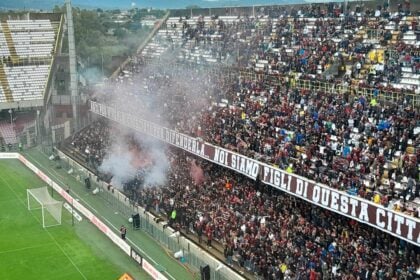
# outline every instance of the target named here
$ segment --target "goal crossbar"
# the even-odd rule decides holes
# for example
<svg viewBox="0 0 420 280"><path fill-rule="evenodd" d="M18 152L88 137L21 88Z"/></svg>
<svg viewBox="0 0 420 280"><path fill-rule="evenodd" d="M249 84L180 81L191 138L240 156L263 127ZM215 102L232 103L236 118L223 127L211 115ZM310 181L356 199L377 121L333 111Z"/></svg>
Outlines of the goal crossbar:
<svg viewBox="0 0 420 280"><path fill-rule="evenodd" d="M60 225L61 223L62 208L63 202L56 200L52 197L48 191L48 187L40 187L42 188L31 189L27 189L27 196L28 210L42 209L42 218L43 228L53 226ZM54 218L55 222L50 224L46 222L46 217L47 213ZM36 207L30 203L32 197L40 207Z"/></svg>

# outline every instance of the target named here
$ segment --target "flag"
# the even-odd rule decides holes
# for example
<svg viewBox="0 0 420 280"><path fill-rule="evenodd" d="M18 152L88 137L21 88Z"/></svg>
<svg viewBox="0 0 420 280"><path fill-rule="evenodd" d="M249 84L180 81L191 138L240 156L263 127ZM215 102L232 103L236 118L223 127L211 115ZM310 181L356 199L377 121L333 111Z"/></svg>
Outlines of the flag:
<svg viewBox="0 0 420 280"><path fill-rule="evenodd" d="M372 106L376 106L377 104L377 102L375 98L372 98L370 102L371 107Z"/></svg>
<svg viewBox="0 0 420 280"><path fill-rule="evenodd" d="M244 112L242 112L241 115L242 120L245 120L246 118L246 113Z"/></svg>
<svg viewBox="0 0 420 280"><path fill-rule="evenodd" d="M232 184L228 181L230 180L228 180L225 185L225 187L227 190L231 190L232 188Z"/></svg>

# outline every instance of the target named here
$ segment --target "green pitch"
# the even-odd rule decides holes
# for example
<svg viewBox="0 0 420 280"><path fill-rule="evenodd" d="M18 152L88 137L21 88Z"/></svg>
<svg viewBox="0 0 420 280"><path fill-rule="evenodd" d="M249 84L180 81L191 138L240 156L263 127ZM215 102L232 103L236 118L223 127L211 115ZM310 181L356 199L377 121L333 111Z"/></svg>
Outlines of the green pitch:
<svg viewBox="0 0 420 280"><path fill-rule="evenodd" d="M41 210L27 210L26 189L42 187L46 185L17 160L0 160L0 280L13 279L19 280L26 279L58 280L97 279L116 279L126 271L136 279L151 279L148 275L143 271L119 249L88 221L84 219L80 222L76 220L73 227L70 213L63 207L62 225L43 229L42 224ZM55 193L53 198L60 199L59 195Z"/></svg>

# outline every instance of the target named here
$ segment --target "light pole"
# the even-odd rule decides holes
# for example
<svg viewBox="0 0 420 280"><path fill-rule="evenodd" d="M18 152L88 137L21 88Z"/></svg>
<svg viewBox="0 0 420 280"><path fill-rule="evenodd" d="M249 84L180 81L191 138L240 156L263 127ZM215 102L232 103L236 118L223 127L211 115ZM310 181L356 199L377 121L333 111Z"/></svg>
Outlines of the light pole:
<svg viewBox="0 0 420 280"><path fill-rule="evenodd" d="M43 143L42 134L41 136L40 127L40 110L37 110L36 125L36 135L38 143Z"/></svg>
<svg viewBox="0 0 420 280"><path fill-rule="evenodd" d="M101 52L101 59L102 73L102 80L104 76L104 61L103 52Z"/></svg>

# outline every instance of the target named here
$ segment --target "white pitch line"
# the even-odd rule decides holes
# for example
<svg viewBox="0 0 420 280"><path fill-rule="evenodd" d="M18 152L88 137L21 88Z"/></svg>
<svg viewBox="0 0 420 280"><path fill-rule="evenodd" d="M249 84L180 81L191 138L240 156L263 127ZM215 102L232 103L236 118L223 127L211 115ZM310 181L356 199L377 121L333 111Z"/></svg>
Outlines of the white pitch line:
<svg viewBox="0 0 420 280"><path fill-rule="evenodd" d="M46 243L44 244L35 246L31 246L19 248L11 250L0 251L0 254L11 253L21 251L33 249L47 246L52 244L54 243Z"/></svg>
<svg viewBox="0 0 420 280"><path fill-rule="evenodd" d="M87 278L81 271L78 267L67 254L48 230L49 229L44 228L47 233L57 246L67 258L70 262L76 269L85 280L87 280ZM25 202L22 201L16 193L11 187L9 183L4 179L1 176L0 179L6 184L9 189L23 205L26 210L26 208L27 206ZM32 216L41 224L41 221L34 215L32 211L29 211Z"/></svg>

